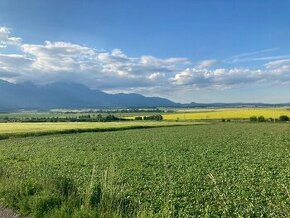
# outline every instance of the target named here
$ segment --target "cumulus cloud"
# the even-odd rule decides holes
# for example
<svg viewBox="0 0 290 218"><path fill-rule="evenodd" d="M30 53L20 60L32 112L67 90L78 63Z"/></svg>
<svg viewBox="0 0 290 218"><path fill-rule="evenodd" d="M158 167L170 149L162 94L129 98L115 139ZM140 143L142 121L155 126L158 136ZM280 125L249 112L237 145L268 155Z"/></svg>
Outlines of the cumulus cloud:
<svg viewBox="0 0 290 218"><path fill-rule="evenodd" d="M92 65L92 59L94 58L95 52L93 49L87 47L65 42L55 42L45 41L44 45L40 45L26 44L21 45L23 52L34 60L31 67L36 70L49 72L68 71L81 71L89 69Z"/></svg>
<svg viewBox="0 0 290 218"><path fill-rule="evenodd" d="M0 27L0 47L4 48L8 45L17 45L21 44L22 39L19 37L14 37L10 36L10 30L6 27Z"/></svg>
<svg viewBox="0 0 290 218"><path fill-rule="evenodd" d="M255 69L239 68L227 69L223 68L211 70L206 69L188 68L176 74L172 79L173 83L177 85L190 85L197 88L216 88L223 89L244 84L259 83L279 83L290 82L290 69L288 64L287 71L285 67L272 69L269 70L265 69L263 70L259 69L253 70ZM282 76L281 73L281 69L285 69Z"/></svg>
<svg viewBox="0 0 290 218"><path fill-rule="evenodd" d="M21 52L16 54L0 54L0 68L5 74L8 79L9 72L19 75L13 79L17 82L28 80L39 83L51 82L61 80L80 82L95 88L118 88L127 86L136 87L147 87L159 83L165 83L171 75L183 69L185 65L191 64L187 58L168 58L162 59L147 55L139 57L130 57L125 54L119 49L115 49L110 52L99 51L93 48L82 45L65 42L56 42L46 41L42 44L29 44L19 41L12 43L16 37L10 37L10 31L6 28L2 28L3 36L3 40L7 46L12 44L18 46ZM0 77L6 79L3 75Z"/></svg>
<svg viewBox="0 0 290 218"><path fill-rule="evenodd" d="M159 58L149 55L144 55L137 57L131 57L127 55L120 49L115 49L111 51L100 51L87 46L66 42L58 42L46 41L41 44L31 44L23 43L21 38L12 36L10 30L5 27L0 27L0 48L4 49L10 46L17 46L19 52L15 53L4 52L0 54L0 79L12 80L15 82L30 81L38 83L46 83L63 80L82 83L91 87L105 90L113 92L117 90L131 90L140 91L149 90L156 92L168 93L168 90L178 90L182 89L187 90L207 88L220 89L225 89L246 84L261 83L278 83L280 84L290 82L290 59L286 58L277 60L272 58L268 60L276 60L270 62L255 69L239 67L229 68L217 68L217 64L231 62L240 61L262 53L268 52L271 50L265 50L242 54L233 57L225 61L221 61L213 59L204 60L195 65L187 58L181 57Z"/></svg>

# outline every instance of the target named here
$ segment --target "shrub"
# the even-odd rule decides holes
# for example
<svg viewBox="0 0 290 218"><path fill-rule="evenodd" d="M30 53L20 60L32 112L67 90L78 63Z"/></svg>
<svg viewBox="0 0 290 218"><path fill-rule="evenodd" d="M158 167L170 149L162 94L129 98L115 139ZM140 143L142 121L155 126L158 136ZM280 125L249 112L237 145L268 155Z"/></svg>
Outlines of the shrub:
<svg viewBox="0 0 290 218"><path fill-rule="evenodd" d="M281 115L279 118L279 120L283 122L288 121L290 120L288 116L286 115Z"/></svg>
<svg viewBox="0 0 290 218"><path fill-rule="evenodd" d="M144 118L142 119L147 120L154 120L159 121L163 120L163 116L161 115L153 115L149 116L144 116Z"/></svg>
<svg viewBox="0 0 290 218"><path fill-rule="evenodd" d="M144 119L140 116L136 117L135 116L135 120L142 120Z"/></svg>
<svg viewBox="0 0 290 218"><path fill-rule="evenodd" d="M266 120L264 116L260 116L257 118L258 122L265 122Z"/></svg>
<svg viewBox="0 0 290 218"><path fill-rule="evenodd" d="M258 120L259 119L255 116L251 116L250 119L251 122L257 122Z"/></svg>

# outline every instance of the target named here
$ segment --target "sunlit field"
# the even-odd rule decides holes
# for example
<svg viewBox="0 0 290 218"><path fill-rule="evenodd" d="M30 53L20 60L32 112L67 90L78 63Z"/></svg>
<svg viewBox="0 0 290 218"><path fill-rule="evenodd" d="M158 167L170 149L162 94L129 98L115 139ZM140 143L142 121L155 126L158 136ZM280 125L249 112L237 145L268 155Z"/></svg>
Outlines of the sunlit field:
<svg viewBox="0 0 290 218"><path fill-rule="evenodd" d="M290 116L290 109L286 108L238 108L236 109L217 109L213 110L213 109L201 111L199 110L195 111L193 110L189 110L186 112L181 112L169 114L163 114L164 119L167 120L193 120L214 119L248 119L252 116L263 116L266 118L278 118L282 115L285 115Z"/></svg>
<svg viewBox="0 0 290 218"><path fill-rule="evenodd" d="M181 125L185 125L202 124L197 122L196 123L190 122L174 122L164 121L160 122L150 121L140 121L142 122L134 121L128 121L124 122L59 122L53 123L49 122L37 123L0 123L0 136L11 136L23 135L23 134L27 135L35 133L58 133L65 132L69 133L69 131L76 132L80 131L81 132L93 130L110 130L143 127L171 126Z"/></svg>
<svg viewBox="0 0 290 218"><path fill-rule="evenodd" d="M56 135L0 140L0 204L12 208L21 214L31 217L59 218L68 217L77 218L84 217L88 218L101 217L131 218L168 217L290 217L290 182L290 149L289 145L290 135L290 125L285 123L219 123L215 124L172 127L166 127L108 132Z"/></svg>

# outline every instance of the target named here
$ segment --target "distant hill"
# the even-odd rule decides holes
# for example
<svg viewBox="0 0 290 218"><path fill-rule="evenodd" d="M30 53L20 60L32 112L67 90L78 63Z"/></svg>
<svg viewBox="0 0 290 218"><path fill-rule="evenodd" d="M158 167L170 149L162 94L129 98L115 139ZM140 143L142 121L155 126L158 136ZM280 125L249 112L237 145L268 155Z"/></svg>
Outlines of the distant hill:
<svg viewBox="0 0 290 218"><path fill-rule="evenodd" d="M167 99L158 97L148 97L138 94L110 94L97 90L93 90L83 85L75 83L54 83L42 86L37 86L31 83L13 84L6 81L0 80L0 110L38 109L42 109L65 108L69 109L86 108L116 107L178 107L182 104L175 103Z"/></svg>

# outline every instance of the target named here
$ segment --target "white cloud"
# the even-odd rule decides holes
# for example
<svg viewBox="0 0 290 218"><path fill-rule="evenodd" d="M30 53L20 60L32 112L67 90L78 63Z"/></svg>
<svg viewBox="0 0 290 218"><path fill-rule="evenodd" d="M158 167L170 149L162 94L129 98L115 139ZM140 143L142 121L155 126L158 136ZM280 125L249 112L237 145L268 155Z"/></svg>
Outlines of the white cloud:
<svg viewBox="0 0 290 218"><path fill-rule="evenodd" d="M151 80L159 80L165 77L165 74L163 73L156 72L151 74L147 77Z"/></svg>
<svg viewBox="0 0 290 218"><path fill-rule="evenodd" d="M290 59L281 59L283 60L272 61L268 63L264 66L267 66L265 67L269 69L278 68L282 66L289 66L290 64Z"/></svg>
<svg viewBox="0 0 290 218"><path fill-rule="evenodd" d="M197 68L201 69L206 68L208 68L219 63L220 63L220 61L212 59L208 59L210 60L204 60L198 63Z"/></svg>
<svg viewBox="0 0 290 218"><path fill-rule="evenodd" d="M15 73L15 72L19 72L24 71L22 72L29 71L32 69L30 67L33 62L34 61L21 54L0 54L0 69L3 71Z"/></svg>
<svg viewBox="0 0 290 218"><path fill-rule="evenodd" d="M57 71L66 72L83 71L91 68L92 60L95 56L95 52L93 49L75 44L64 42L53 42L47 41L42 45L24 44L20 46L26 55L31 56L34 60L34 61L31 67L36 70L48 72L59 72Z"/></svg>
<svg viewBox="0 0 290 218"><path fill-rule="evenodd" d="M107 52L98 54L98 58L99 62L102 67L102 72L112 76L113 75L118 77L135 78L144 78L148 77L149 78L151 74L158 72L159 73L159 77L164 74L169 74L176 71L180 69L181 66L189 63L189 60L185 58L177 58L159 59L152 56L142 56L138 58L134 57L129 57L120 50L115 48L111 53Z"/></svg>
<svg viewBox="0 0 290 218"><path fill-rule="evenodd" d="M10 30L6 27L0 27L0 44L1 48L6 47L6 45L20 45L22 40L20 37L14 37L10 36Z"/></svg>
<svg viewBox="0 0 290 218"><path fill-rule="evenodd" d="M18 37L12 37L10 31L5 27L0 27L0 42L1 51L10 46L18 46L19 52L10 54L4 53L0 53L0 78L10 80L17 82L26 81L32 81L38 83L45 83L63 80L82 83L91 87L110 91L123 90L139 91L150 90L153 92L168 93L168 90L190 90L207 88L220 89L227 89L236 86L259 83L282 84L290 82L290 59L286 58L272 61L255 69L238 67L230 68L216 68L216 64L221 62L213 59L204 60L200 62L194 67L190 60L182 57L160 58L149 55L143 55L139 57L130 57L118 48L111 51L100 51L84 45L75 44L67 42L56 42L46 41L42 44L32 44L22 43L22 39ZM228 62L240 61L272 50L263 50L250 53L247 53L232 57ZM262 58L272 60L271 58L261 57ZM274 56L277 58L286 56ZM224 66L227 61L223 62Z"/></svg>
<svg viewBox="0 0 290 218"><path fill-rule="evenodd" d="M220 88L224 89L239 85L245 84L260 83L265 83L282 82L282 77L277 77L276 71L270 70L272 71L258 69L254 70L255 69L239 68L227 69L223 68L211 70L205 69L187 68L187 69L176 74L172 79L173 83L177 85L190 85L196 88ZM284 73L284 78L290 76L290 71ZM290 83L290 77L289 79Z"/></svg>

